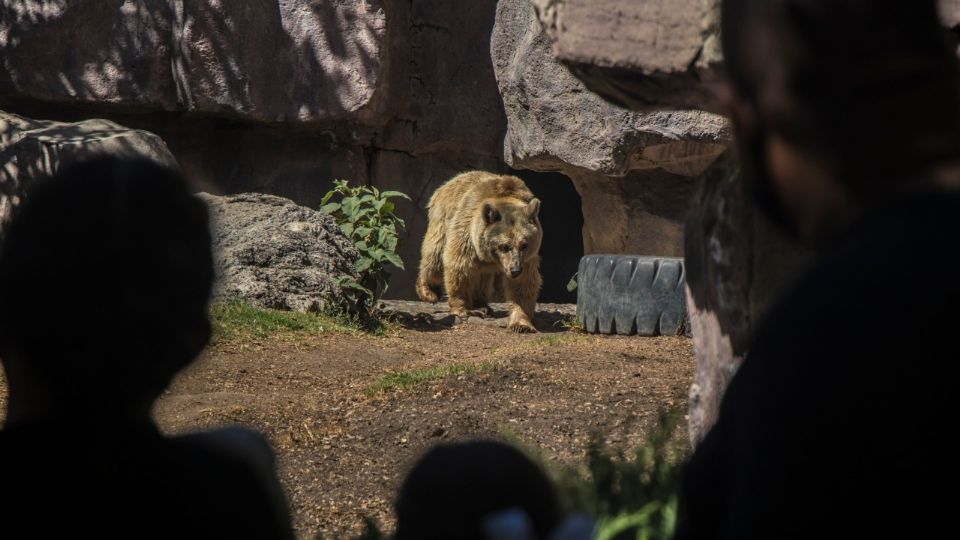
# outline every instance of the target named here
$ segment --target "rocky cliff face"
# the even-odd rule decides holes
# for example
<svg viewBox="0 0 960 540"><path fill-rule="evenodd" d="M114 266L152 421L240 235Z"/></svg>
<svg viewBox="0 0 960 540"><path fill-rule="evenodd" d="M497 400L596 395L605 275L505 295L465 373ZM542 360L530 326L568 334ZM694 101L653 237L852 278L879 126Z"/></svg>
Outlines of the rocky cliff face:
<svg viewBox="0 0 960 540"><path fill-rule="evenodd" d="M215 193L263 192L289 197L306 206L315 206L335 178L409 192L415 203L402 209L411 229L402 253L409 269L396 275L390 292L400 296L411 295L420 240L426 225L425 203L435 187L464 169L507 170L500 153L506 122L488 48L496 1L384 0L223 2L216 0L162 0L111 2L27 2L0 0L0 108L32 117L74 121L97 116L160 135L184 169Z"/></svg>
<svg viewBox="0 0 960 540"><path fill-rule="evenodd" d="M569 205L556 219L576 223L583 215L583 248L588 252L621 252L677 256L682 250L682 224L699 178L725 150L726 126L721 118L683 106L659 105L635 113L610 104L591 93L551 52L552 43L527 0L381 0L225 2L221 0L165 0L102 2L27 2L0 0L0 108L32 117L71 121L100 117L161 136L182 167L213 193L261 192L287 197L314 208L334 178L408 192L414 203L400 209L410 228L401 253L409 269L395 275L389 291L398 297L412 296L420 241L426 225L425 203L436 186L466 169L511 170L540 183L545 205ZM576 186L582 205L564 197L551 204L552 182ZM679 67L698 45L677 34L676 63ZM640 14L652 20L677 10L662 2L659 11ZM549 255L546 259L578 258L574 251ZM558 5L557 17L567 17Z"/></svg>

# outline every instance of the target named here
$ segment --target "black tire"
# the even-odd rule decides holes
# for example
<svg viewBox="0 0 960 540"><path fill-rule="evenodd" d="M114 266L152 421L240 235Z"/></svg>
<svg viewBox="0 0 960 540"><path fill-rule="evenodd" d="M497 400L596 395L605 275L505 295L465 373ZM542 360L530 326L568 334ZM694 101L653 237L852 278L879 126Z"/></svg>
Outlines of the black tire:
<svg viewBox="0 0 960 540"><path fill-rule="evenodd" d="M587 332L593 333L649 336L686 334L687 320L684 279L685 273L682 259L626 255L589 255L581 258L577 281L577 318Z"/></svg>

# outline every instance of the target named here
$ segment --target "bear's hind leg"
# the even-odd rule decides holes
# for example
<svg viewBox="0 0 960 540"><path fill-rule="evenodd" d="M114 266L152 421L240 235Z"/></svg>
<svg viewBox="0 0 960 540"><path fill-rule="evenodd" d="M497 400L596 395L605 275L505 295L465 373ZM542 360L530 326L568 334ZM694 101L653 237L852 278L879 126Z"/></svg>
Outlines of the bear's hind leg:
<svg viewBox="0 0 960 540"><path fill-rule="evenodd" d="M487 317L493 316L494 312L493 308L489 305L494 293L494 284L498 274L487 273L482 275L477 285L477 289L475 293L472 308Z"/></svg>
<svg viewBox="0 0 960 540"><path fill-rule="evenodd" d="M416 288L417 295L422 301L436 303L440 297L443 280L443 253L445 246L445 223L431 212L430 219L421 249L421 258Z"/></svg>
<svg viewBox="0 0 960 540"><path fill-rule="evenodd" d="M465 268L459 267L452 268L446 267L444 273L444 281L451 313L459 318L464 319L471 317L484 317L484 313L474 308L475 303L476 285L479 276Z"/></svg>
<svg viewBox="0 0 960 540"><path fill-rule="evenodd" d="M435 303L439 301L441 293L442 273L421 267L416 287L416 291L419 298L425 302Z"/></svg>

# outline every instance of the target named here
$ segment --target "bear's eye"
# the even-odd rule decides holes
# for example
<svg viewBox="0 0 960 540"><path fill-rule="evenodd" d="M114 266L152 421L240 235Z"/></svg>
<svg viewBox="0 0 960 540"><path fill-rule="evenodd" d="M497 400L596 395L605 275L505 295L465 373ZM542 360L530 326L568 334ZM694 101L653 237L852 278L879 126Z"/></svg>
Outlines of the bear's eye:
<svg viewBox="0 0 960 540"><path fill-rule="evenodd" d="M499 249L500 251L505 253L510 251L510 245L506 244L499 246Z"/></svg>
<svg viewBox="0 0 960 540"><path fill-rule="evenodd" d="M527 243L521 243L519 247L519 248L521 251L525 251L527 248Z"/></svg>

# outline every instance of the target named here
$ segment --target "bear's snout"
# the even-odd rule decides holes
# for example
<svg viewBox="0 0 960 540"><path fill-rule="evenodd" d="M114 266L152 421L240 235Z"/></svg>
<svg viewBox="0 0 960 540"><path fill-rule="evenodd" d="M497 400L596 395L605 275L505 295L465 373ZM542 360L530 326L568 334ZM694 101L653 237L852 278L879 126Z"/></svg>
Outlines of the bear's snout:
<svg viewBox="0 0 960 540"><path fill-rule="evenodd" d="M522 272L522 268L518 267L519 268L512 268L509 273L511 278L515 279L516 278L520 276Z"/></svg>

